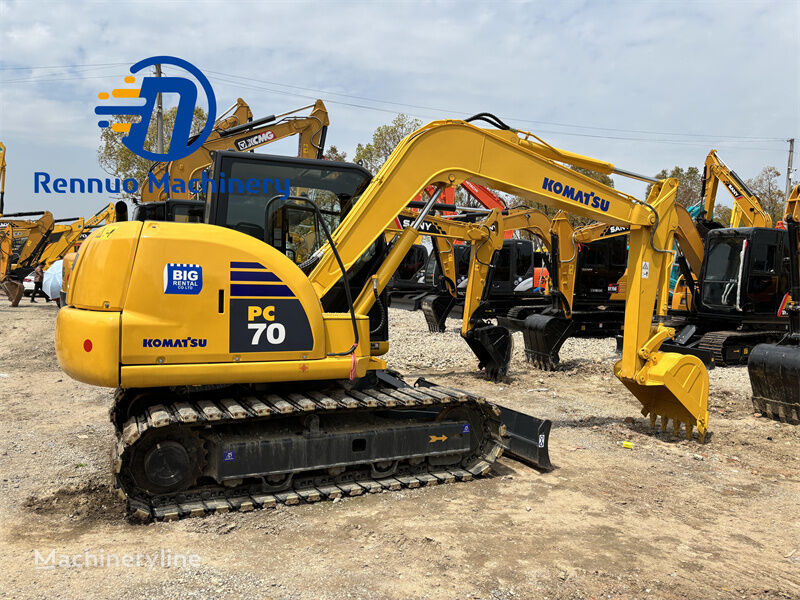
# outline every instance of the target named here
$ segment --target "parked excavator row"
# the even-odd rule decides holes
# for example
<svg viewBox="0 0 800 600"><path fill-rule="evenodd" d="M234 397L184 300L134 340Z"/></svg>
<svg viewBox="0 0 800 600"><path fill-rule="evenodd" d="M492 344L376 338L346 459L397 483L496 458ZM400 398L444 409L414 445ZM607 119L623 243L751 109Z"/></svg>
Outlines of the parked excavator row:
<svg viewBox="0 0 800 600"><path fill-rule="evenodd" d="M57 317L56 346L60 365L72 377L91 384L119 388L111 412L117 435L113 464L116 486L136 516L163 519L419 485L482 476L503 451L546 467L548 423L506 409L473 395L420 380L411 387L387 369L388 329L380 299L391 276L421 234L421 225L444 189L471 181L630 231L624 348L613 372L643 405L643 413L678 434L682 422L688 438L696 426L702 440L708 428L707 373L698 358L658 350L672 330L652 324L654 313L664 317L673 236L677 225L674 178L655 182L645 202L584 177L561 163L640 178L609 163L554 148L530 133L513 130L489 114L469 120L434 121L403 140L375 176L355 164L222 151L214 156L213 178L236 171L256 177L289 177L292 187L289 197L217 191L209 194L208 223L124 222L97 230L82 244L64 308ZM465 316L476 344L492 343L492 328L474 317L492 257L503 240L502 211L496 210L473 229ZM279 216L282 223L310 221L327 242L300 267L273 242L288 246L288 230L271 227ZM387 245L383 234L409 202L430 184L438 188L414 221ZM472 122L487 119L496 129L481 129ZM340 220L332 234L327 223Z"/></svg>
<svg viewBox="0 0 800 600"><path fill-rule="evenodd" d="M36 268L47 245L47 241L55 225L53 215L48 211L42 212L25 212L0 215L0 285L13 306L17 306L24 294L23 278ZM38 217L35 221L26 217Z"/></svg>

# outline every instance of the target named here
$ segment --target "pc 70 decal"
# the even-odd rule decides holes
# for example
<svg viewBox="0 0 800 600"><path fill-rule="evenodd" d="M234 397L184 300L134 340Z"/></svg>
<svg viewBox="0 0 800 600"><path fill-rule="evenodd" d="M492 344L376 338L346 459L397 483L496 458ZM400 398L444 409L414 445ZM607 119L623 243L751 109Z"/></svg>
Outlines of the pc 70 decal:
<svg viewBox="0 0 800 600"><path fill-rule="evenodd" d="M292 351L311 351L313 347L313 337L308 319L299 300L282 298L260 299L239 299L235 298L230 300L230 353Z"/></svg>

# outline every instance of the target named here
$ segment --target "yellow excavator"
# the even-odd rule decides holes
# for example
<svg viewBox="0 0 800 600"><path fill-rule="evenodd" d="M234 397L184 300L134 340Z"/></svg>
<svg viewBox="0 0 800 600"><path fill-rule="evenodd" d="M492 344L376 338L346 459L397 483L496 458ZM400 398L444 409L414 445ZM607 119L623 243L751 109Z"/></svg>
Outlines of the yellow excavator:
<svg viewBox="0 0 800 600"><path fill-rule="evenodd" d="M2 216L4 209L5 179L6 177L7 164L5 154L6 156L6 149L3 143L0 141L0 216Z"/></svg>
<svg viewBox="0 0 800 600"><path fill-rule="evenodd" d="M673 332L653 322L653 314L665 314L674 234L676 179L657 181L645 202L607 187L560 163L631 176L612 164L555 148L531 133L513 129L486 112L467 120L436 120L404 138L375 176L355 164L220 151L215 157L208 223L120 222L95 231L82 246L56 330L56 350L61 367L70 377L94 385L118 388L111 413L117 436L113 454L114 483L134 516L161 519L300 502L467 479L487 473L500 453L539 458L548 434L520 435L543 422L501 407L478 396L421 380L411 387L380 358L388 349L388 329L369 323L377 299L420 232L420 226L444 188L469 180L579 215L631 229L624 348L613 372L640 401L653 426L660 415L663 430L672 419L674 432L706 434L708 375L697 357L661 352L658 346ZM327 242L301 266L257 236L236 228L243 223L268 225L272 207L287 217L312 210ZM481 285L504 234L496 213L475 230L468 287ZM223 191L218 180L241 169L261 179L284 175L292 180L289 197ZM414 222L382 249L383 234L406 205L429 184L438 188ZM342 218L333 231L317 205L336 200ZM477 127L478 120L488 121L494 128Z"/></svg>
<svg viewBox="0 0 800 600"><path fill-rule="evenodd" d="M48 239L54 227L53 215L48 211L43 212L28 212L0 215L0 250L0 285L10 301L12 306L17 306L24 294L24 287L23 280L39 263ZM39 216L35 221L24 218Z"/></svg>
<svg viewBox="0 0 800 600"><path fill-rule="evenodd" d="M800 184L793 188L787 201L783 223L787 231L789 272L789 292L783 300L779 312L787 314L789 321L789 330L777 343L755 345L748 359L748 371L753 393L752 400L755 410L771 418L796 425L800 424L800 345Z"/></svg>
<svg viewBox="0 0 800 600"><path fill-rule="evenodd" d="M734 200L729 227L772 227L772 221L770 215L764 210L758 197L736 173L726 165L718 155L716 150L712 149L706 157L701 192L703 211L699 218L708 222L713 222L717 191L721 182Z"/></svg>

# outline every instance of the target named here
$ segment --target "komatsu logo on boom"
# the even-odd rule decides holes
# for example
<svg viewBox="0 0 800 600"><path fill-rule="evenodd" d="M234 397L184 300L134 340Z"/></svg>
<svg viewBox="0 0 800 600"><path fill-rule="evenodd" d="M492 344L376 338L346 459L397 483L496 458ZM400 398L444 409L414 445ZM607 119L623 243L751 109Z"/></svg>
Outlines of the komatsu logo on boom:
<svg viewBox="0 0 800 600"><path fill-rule="evenodd" d="M593 192L586 192L546 177L545 177L542 185L542 189L580 203L602 211L607 212L610 207L610 201L601 198Z"/></svg>

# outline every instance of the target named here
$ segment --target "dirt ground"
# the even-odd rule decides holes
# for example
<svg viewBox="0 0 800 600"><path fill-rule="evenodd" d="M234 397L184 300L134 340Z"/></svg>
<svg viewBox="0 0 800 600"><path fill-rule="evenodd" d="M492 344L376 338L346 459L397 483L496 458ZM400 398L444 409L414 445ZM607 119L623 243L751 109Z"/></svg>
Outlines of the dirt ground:
<svg viewBox="0 0 800 600"><path fill-rule="evenodd" d="M430 336L421 314L392 311L391 365L411 377L422 374L435 381L475 391L515 409L553 420L550 451L556 470L544 474L503 458L492 476L483 480L304 505L146 525L127 522L120 500L106 490L112 431L107 415L113 391L75 383L60 371L52 348L56 306L23 302L16 310L0 304L0 571L0 596L8 598L274 598L278 599L415 598L445 599L588 598L800 598L800 428L754 417L749 398L750 389L745 368L717 369L711 373L711 439L704 445L650 432L637 402L612 375L613 340L569 341L562 352L564 370L545 374L525 368L519 339L508 382L492 384L474 372L475 361L456 332ZM65 555L79 555L78 563L112 556L139 560L139 566L81 567L36 568L36 555L49 556L62 563ZM178 555L189 555L194 565L171 562Z"/></svg>

